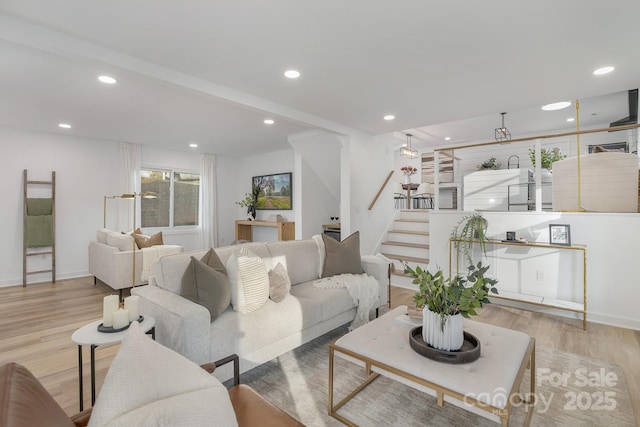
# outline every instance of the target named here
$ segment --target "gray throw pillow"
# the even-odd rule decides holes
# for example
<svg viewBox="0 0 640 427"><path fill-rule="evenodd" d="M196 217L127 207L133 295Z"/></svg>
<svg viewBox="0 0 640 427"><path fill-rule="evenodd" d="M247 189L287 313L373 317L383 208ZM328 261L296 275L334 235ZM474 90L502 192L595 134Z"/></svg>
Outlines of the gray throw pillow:
<svg viewBox="0 0 640 427"><path fill-rule="evenodd" d="M357 231L341 242L323 234L322 236L325 247L325 253L326 253L322 277L329 277L341 274L364 274L361 264L361 260L359 240L359 232Z"/></svg>
<svg viewBox="0 0 640 427"><path fill-rule="evenodd" d="M286 269L280 262L273 269L268 272L269 280L269 295L270 299L277 303L283 300L288 295L291 288L291 281Z"/></svg>
<svg viewBox="0 0 640 427"><path fill-rule="evenodd" d="M227 272L224 264L219 257L213 248L210 248L206 254L201 258L201 261L213 268L226 274Z"/></svg>
<svg viewBox="0 0 640 427"><path fill-rule="evenodd" d="M226 274L209 266L205 263L192 256L191 261L182 277L181 288L181 296L205 307L209 310L212 321L221 315L230 304L231 298L230 282Z"/></svg>

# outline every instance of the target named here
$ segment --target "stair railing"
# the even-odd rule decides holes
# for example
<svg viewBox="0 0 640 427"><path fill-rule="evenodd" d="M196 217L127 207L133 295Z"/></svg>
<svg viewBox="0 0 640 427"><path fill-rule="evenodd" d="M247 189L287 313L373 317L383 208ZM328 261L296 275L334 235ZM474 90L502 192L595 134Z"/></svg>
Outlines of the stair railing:
<svg viewBox="0 0 640 427"><path fill-rule="evenodd" d="M368 210L372 210L379 197L385 188L392 176L394 171L392 170L391 170L375 196L372 201L368 208Z"/></svg>

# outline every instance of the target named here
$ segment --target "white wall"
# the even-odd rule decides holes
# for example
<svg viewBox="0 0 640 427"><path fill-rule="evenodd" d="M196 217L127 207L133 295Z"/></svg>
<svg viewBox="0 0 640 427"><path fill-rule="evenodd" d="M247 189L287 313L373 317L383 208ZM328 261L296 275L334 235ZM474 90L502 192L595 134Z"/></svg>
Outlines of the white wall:
<svg viewBox="0 0 640 427"><path fill-rule="evenodd" d="M95 239L96 230L103 225L103 195L118 194L118 169L119 159L118 142L104 141L66 136L53 133L34 132L0 127L0 165L4 173L4 179L0 181L0 193L3 199L3 207L0 211L0 225L3 237L0 241L0 286L22 284L22 211L23 195L22 177L23 169L28 169L29 179L40 180L50 180L52 171L56 171L56 241L57 251L56 266L58 279L88 275L88 260L87 249L89 241ZM184 154L143 148L142 153L142 163L146 164L147 160L155 165L172 166L175 160L182 165L197 165L197 154ZM201 244L193 235L168 235L164 239L166 243L183 245L187 250L199 248ZM49 274L29 275L29 283L51 280ZM41 269L39 266L49 264L49 258L33 260L38 267L28 270ZM37 193L36 197L46 197Z"/></svg>
<svg viewBox="0 0 640 427"><path fill-rule="evenodd" d="M392 185L387 185L371 211L367 209L394 165L394 154L390 135L380 135L373 137L363 134L350 135L347 146L348 156L347 162L343 162L341 173L348 176L348 181L343 178L343 183L347 182L348 186L347 191L343 191L341 208L350 214L349 222L347 230L343 221L343 239L351 232L360 231L360 239L361 253L366 254L375 253L389 223L395 215Z"/></svg>
<svg viewBox="0 0 640 427"><path fill-rule="evenodd" d="M549 223L570 224L572 244L583 244L587 246L587 320L640 330L640 312L637 307L640 296L640 288L637 283L637 255L640 251L640 214L569 213L551 212L529 213L515 213L483 212L489 223L487 233L490 238L504 239L506 231L516 231L518 237L524 237L533 242L548 242L548 227ZM441 212L430 213L430 248L431 268L438 266L446 271L449 263L448 241L451 229L461 217L469 212ZM567 275L566 268L575 269L582 266L558 262L547 264L542 285L557 279L566 286L576 286L563 282ZM543 309L561 315L567 316L571 312ZM531 309L537 306L527 306Z"/></svg>
<svg viewBox="0 0 640 427"><path fill-rule="evenodd" d="M246 218L246 208L239 207L235 202L244 199L245 193L251 193L252 176L292 172L293 199L294 207L297 192L296 188L300 178L294 171L294 149L289 149L274 152L246 157L242 159L234 159L226 157L218 157L217 163L218 167L218 173L217 178L219 191L218 204L218 211L220 215L218 228L219 240L218 246L230 245L235 239L235 220ZM252 231L253 241L277 241L277 229L270 227L254 227ZM279 214L283 216L289 221L296 221L297 210L257 210L257 220L267 220L270 215ZM235 188L235 193L228 199L229 192L224 187Z"/></svg>
<svg viewBox="0 0 640 427"><path fill-rule="evenodd" d="M307 132L288 139L295 151L296 159L296 169L302 176L296 192L296 198L300 203L295 205L300 214L296 220L296 239L307 239L322 232L322 224L331 223L330 217L340 217L341 179L340 167L341 143L337 135L325 132Z"/></svg>

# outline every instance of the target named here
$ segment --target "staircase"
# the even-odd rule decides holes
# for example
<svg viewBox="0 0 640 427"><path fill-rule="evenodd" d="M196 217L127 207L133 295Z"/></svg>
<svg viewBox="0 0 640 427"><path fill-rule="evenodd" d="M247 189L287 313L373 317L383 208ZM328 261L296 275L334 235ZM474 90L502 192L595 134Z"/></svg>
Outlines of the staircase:
<svg viewBox="0 0 640 427"><path fill-rule="evenodd" d="M404 261L414 270L417 264L424 269L428 267L429 261L429 210L416 209L414 210L400 210L391 228L387 232L387 239L381 243L381 253L393 261L391 276L391 285L418 291L417 285L412 284L413 278L404 272Z"/></svg>

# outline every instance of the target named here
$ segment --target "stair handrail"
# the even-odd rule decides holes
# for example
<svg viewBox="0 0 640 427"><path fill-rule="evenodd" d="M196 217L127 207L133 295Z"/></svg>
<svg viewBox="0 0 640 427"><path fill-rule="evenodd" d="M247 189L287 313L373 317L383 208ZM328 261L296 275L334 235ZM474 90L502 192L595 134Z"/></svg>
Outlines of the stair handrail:
<svg viewBox="0 0 640 427"><path fill-rule="evenodd" d="M394 172L395 171L391 170L375 196L372 201L368 208L368 210L372 210L379 197L391 178Z"/></svg>

